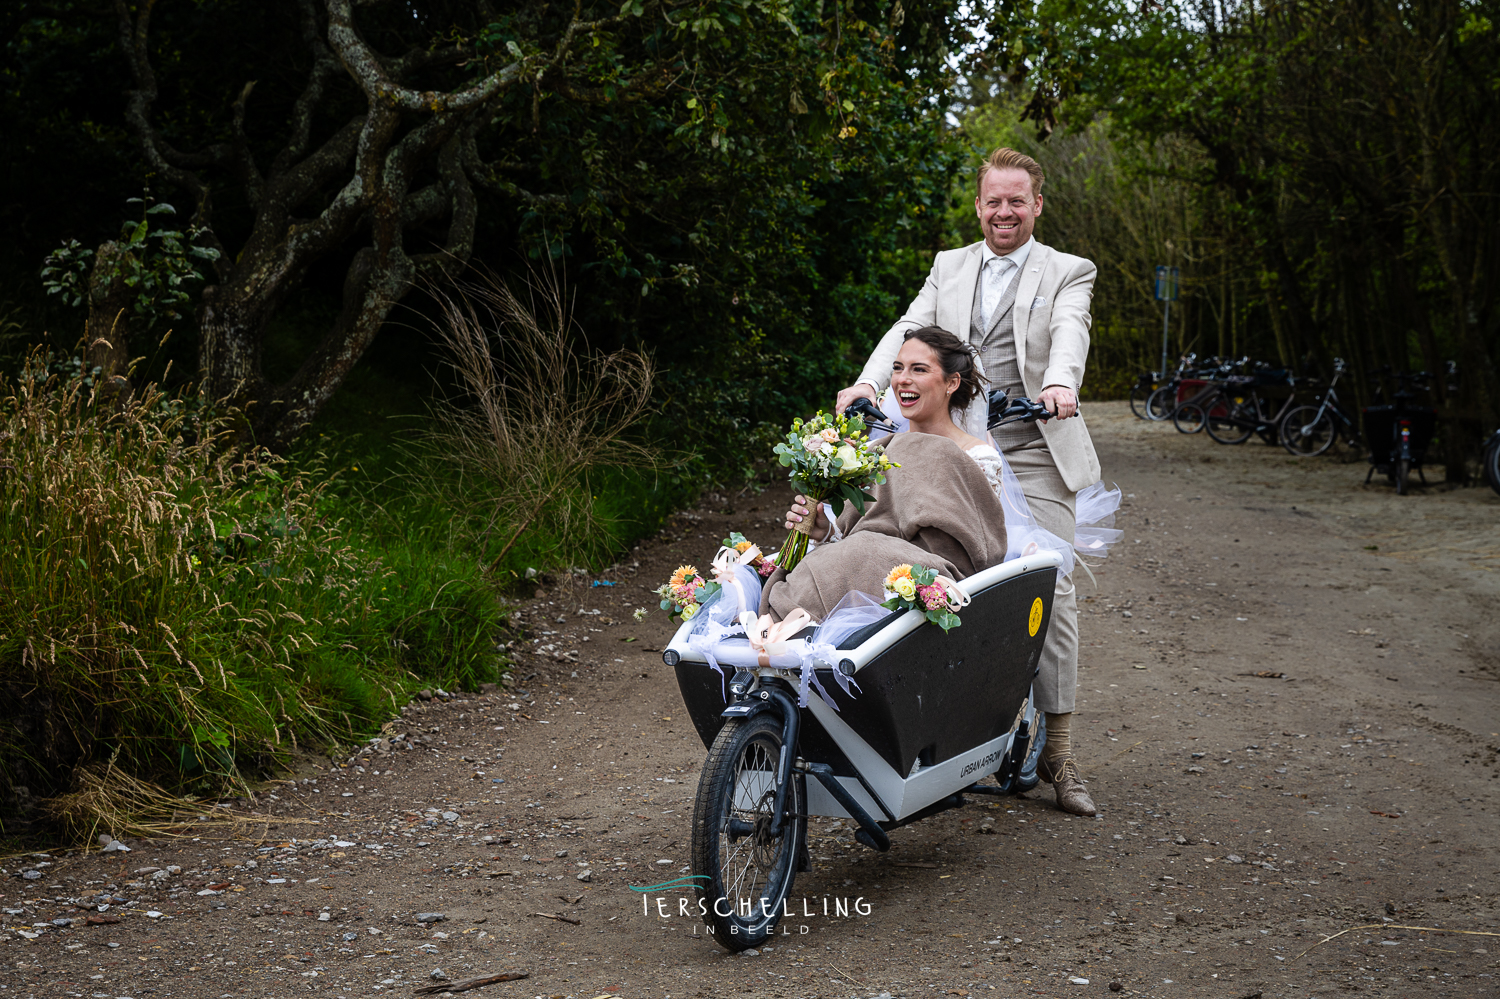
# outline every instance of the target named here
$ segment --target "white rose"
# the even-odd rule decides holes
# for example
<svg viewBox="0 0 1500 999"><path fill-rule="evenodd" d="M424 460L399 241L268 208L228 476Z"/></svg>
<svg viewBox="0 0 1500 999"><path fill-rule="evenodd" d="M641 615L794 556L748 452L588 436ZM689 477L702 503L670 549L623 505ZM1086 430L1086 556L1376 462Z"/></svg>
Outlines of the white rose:
<svg viewBox="0 0 1500 999"><path fill-rule="evenodd" d="M837 458L842 462L842 471L847 472L857 469L860 463L858 455L854 447L845 443L837 449L836 454Z"/></svg>

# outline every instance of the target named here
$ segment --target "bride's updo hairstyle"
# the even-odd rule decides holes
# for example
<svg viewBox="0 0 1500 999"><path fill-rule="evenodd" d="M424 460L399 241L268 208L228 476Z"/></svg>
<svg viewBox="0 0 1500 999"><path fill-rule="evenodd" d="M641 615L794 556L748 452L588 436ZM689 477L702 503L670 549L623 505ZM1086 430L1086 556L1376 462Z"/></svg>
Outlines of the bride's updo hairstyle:
<svg viewBox="0 0 1500 999"><path fill-rule="evenodd" d="M968 344L952 333L936 326L929 326L905 332L904 341L917 340L929 346L938 358L945 376L960 375L960 382L950 398L950 408L962 409L981 391L984 378L980 375L975 363L973 352Z"/></svg>

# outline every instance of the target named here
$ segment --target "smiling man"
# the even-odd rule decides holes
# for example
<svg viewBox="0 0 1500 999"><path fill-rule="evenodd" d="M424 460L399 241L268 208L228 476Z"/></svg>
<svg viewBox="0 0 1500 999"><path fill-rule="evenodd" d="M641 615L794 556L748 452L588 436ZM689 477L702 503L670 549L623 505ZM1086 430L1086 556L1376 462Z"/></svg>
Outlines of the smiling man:
<svg viewBox="0 0 1500 999"><path fill-rule="evenodd" d="M996 442L1017 476L1038 524L1070 542L1075 538L1077 492L1100 479L1100 467L1089 434L1076 410L1089 346L1090 308L1096 266L1086 259L1060 252L1036 241L1032 233L1043 208L1043 170L1035 160L1010 148L995 149L979 170L975 206L984 239L968 246L938 253L923 288L903 317L882 337L856 384L839 392L836 407L840 412L859 395L875 399L891 381L892 365L907 331L933 325L964 335L978 353L991 385L1013 398L1024 395L1042 402L1057 418L1043 425L1016 424L995 431ZM1097 809L1080 779L1071 753L1070 723L1075 697L1079 640L1076 599L1071 578L1059 577L1047 640L1035 685L1037 707L1046 713L1048 740L1040 771L1054 785L1059 807L1074 814L1093 815Z"/></svg>

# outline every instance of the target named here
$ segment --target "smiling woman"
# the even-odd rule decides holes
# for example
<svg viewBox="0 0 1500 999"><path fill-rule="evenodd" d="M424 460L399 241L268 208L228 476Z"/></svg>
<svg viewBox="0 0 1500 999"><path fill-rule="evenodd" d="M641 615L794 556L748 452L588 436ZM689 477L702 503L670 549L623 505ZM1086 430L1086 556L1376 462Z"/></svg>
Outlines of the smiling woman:
<svg viewBox="0 0 1500 999"><path fill-rule="evenodd" d="M912 431L947 436L967 448L983 442L967 429L961 429L952 417L955 412L962 413L979 393L985 380L976 365L973 350L953 334L935 325L905 333L905 341L892 366L892 388L902 416L910 422Z"/></svg>

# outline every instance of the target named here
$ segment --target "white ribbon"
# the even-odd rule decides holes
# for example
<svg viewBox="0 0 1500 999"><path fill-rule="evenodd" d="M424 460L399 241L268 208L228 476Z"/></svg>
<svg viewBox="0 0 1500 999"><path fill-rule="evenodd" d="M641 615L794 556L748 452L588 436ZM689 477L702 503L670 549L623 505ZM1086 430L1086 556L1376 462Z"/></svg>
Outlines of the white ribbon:
<svg viewBox="0 0 1500 999"><path fill-rule="evenodd" d="M737 601L736 618L748 611L746 594L738 579L737 567L743 565L747 566L752 565L754 559L762 553L757 546L752 545L745 552L739 553L728 547L721 547L711 562L711 572L715 580L724 589L733 592Z"/></svg>
<svg viewBox="0 0 1500 999"><path fill-rule="evenodd" d="M770 666L770 657L784 653L799 654L792 647L792 643L800 632L813 623L810 615L801 607L793 609L781 622L774 622L769 615L761 615L758 619L753 612L746 610L740 616L740 623L746 633L752 648L758 653L760 667Z"/></svg>
<svg viewBox="0 0 1500 999"><path fill-rule="evenodd" d="M950 578L939 574L934 579L935 584L942 586L946 596L948 609L955 613L961 610L971 602L971 597L959 587L958 583Z"/></svg>

